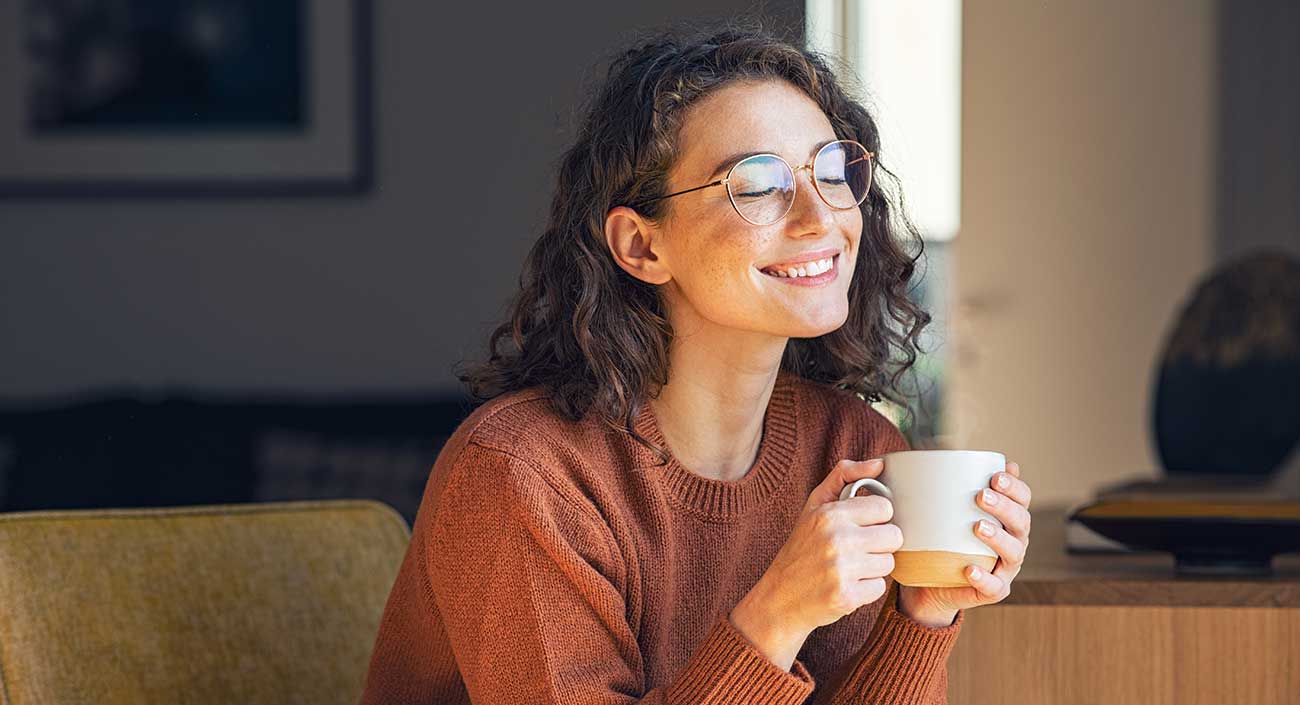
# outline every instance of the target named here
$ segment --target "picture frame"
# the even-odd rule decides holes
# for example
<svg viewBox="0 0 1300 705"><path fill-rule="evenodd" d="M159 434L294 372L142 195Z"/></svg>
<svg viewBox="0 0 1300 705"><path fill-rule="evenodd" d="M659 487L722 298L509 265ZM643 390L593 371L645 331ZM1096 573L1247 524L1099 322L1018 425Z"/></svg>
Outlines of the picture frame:
<svg viewBox="0 0 1300 705"><path fill-rule="evenodd" d="M192 0L105 0L70 3L31 1L0 4L0 198L49 197L222 197L358 195L369 191L373 178L371 15L370 0L227 0L221 4Z"/></svg>

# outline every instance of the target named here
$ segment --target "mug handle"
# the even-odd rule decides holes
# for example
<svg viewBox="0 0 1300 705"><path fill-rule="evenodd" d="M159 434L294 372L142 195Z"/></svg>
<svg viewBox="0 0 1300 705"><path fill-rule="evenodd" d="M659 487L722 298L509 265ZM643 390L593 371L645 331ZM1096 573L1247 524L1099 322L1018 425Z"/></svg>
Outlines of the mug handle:
<svg viewBox="0 0 1300 705"><path fill-rule="evenodd" d="M845 487L842 491L840 497L841 500L854 496L859 488L866 486L870 488L873 493L881 495L892 502L892 491L882 483L872 478L862 478Z"/></svg>

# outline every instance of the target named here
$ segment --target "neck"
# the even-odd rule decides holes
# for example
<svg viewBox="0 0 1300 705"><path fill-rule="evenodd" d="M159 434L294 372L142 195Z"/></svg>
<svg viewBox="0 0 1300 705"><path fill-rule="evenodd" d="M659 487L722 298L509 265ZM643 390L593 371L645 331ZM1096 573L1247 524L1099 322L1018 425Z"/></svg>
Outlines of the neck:
<svg viewBox="0 0 1300 705"><path fill-rule="evenodd" d="M787 339L765 335L725 331L709 326L696 326L694 332L674 335L669 354L669 379L658 397L650 402L661 432L677 462L692 473L711 479L733 481L744 477L755 463L762 438L764 416L773 391Z"/></svg>

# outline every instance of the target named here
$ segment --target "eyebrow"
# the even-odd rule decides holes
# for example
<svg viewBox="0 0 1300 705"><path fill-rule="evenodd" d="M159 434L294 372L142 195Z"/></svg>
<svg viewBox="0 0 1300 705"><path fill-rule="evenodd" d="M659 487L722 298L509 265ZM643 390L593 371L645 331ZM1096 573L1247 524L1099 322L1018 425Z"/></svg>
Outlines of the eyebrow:
<svg viewBox="0 0 1300 705"><path fill-rule="evenodd" d="M726 171L736 163L743 159L761 154L770 154L775 152L762 150L760 151L752 151L733 154L720 161L707 178L711 180L722 172ZM811 151L814 156L821 148L830 143L835 141L840 138L832 138L821 142L815 145Z"/></svg>

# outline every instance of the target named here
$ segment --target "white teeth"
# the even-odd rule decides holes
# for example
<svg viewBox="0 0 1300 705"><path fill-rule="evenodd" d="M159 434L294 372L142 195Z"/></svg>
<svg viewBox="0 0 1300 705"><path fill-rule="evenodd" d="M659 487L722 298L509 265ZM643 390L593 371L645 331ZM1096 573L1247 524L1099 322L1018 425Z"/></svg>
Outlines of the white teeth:
<svg viewBox="0 0 1300 705"><path fill-rule="evenodd" d="M830 270L833 266L833 258L826 258L826 259L805 263L787 270L765 270L771 275L783 277L794 277L815 276Z"/></svg>

